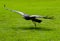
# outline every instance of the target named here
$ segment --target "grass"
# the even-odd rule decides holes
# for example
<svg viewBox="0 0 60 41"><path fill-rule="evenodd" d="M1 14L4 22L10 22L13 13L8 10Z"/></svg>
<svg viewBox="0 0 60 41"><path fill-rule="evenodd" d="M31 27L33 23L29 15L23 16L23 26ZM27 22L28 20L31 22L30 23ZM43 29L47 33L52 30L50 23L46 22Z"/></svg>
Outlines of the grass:
<svg viewBox="0 0 60 41"><path fill-rule="evenodd" d="M60 0L1 0L0 3L0 41L60 41ZM4 4L6 4L8 8L21 11L30 15L33 15L34 14L46 16L46 15L50 16L54 16L55 19L51 20L42 19L43 21L43 22L39 24L37 22L37 28L34 29L34 26L32 22L31 21L27 21L22 18L22 16L12 12L5 10L3 7Z"/></svg>

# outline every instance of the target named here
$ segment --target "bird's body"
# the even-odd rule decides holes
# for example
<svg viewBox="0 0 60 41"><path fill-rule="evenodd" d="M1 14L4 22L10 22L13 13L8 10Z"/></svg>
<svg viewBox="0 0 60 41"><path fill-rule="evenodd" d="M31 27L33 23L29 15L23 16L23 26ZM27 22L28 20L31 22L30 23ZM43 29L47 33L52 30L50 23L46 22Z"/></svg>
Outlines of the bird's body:
<svg viewBox="0 0 60 41"><path fill-rule="evenodd" d="M10 11L15 12L18 14L22 15L22 17L26 20L31 20L34 24L36 28L36 23L35 22L41 23L43 21L39 19L36 18L41 18L50 19L50 17L43 16L35 15L31 15L31 16L20 11L12 10L5 7L5 4L4 7L5 9Z"/></svg>
<svg viewBox="0 0 60 41"><path fill-rule="evenodd" d="M30 17L28 16L23 18L27 20L32 20L32 21L40 23L41 22L43 21L35 18L37 17Z"/></svg>
<svg viewBox="0 0 60 41"><path fill-rule="evenodd" d="M28 15L26 14L23 16L25 20L32 20L32 21L40 23L42 20L36 19L36 17L35 16L31 17Z"/></svg>
<svg viewBox="0 0 60 41"><path fill-rule="evenodd" d="M8 9L7 7L7 10L11 10L10 11L15 12L21 15L22 15L22 17L26 20L31 20L35 22L38 22L39 23L43 21L36 18L41 18L42 16L35 15L31 15L31 16L20 11L12 10Z"/></svg>

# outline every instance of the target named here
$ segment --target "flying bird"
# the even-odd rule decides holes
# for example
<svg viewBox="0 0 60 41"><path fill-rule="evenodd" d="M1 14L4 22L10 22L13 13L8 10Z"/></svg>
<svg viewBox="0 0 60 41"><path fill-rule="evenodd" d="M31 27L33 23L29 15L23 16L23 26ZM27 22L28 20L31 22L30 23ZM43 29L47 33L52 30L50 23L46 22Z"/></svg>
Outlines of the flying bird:
<svg viewBox="0 0 60 41"><path fill-rule="evenodd" d="M8 8L7 9L5 4L4 7L5 9L10 11L13 12L17 13L18 14L22 15L22 17L26 20L31 20L36 28L36 22L39 23L43 22L41 21L43 20L37 19L39 18L50 19L54 18L52 17L45 16L35 15L29 15L24 13L20 11L14 10L12 10Z"/></svg>

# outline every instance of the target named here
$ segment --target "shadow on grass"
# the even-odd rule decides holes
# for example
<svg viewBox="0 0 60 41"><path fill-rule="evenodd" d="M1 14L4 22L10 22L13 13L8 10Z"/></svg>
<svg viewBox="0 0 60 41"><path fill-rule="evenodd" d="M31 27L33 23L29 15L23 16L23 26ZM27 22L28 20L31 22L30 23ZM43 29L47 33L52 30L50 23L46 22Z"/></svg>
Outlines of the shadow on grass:
<svg viewBox="0 0 60 41"><path fill-rule="evenodd" d="M54 29L45 28L39 27L33 28L35 27L25 27L19 28L21 27L17 27L15 28L11 28L15 30L21 30L19 29L24 30L34 30L45 31L52 31Z"/></svg>
<svg viewBox="0 0 60 41"><path fill-rule="evenodd" d="M35 27L32 27L28 28L23 28L23 30L35 30L46 31L50 31L54 29L51 29L39 27L33 28Z"/></svg>

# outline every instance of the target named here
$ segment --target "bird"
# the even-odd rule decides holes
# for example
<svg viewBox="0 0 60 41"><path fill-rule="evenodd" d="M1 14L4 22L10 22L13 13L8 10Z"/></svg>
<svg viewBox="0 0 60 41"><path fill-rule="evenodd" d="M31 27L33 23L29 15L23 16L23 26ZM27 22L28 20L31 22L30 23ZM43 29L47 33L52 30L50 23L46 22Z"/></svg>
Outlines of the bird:
<svg viewBox="0 0 60 41"><path fill-rule="evenodd" d="M54 18L52 17L45 16L35 15L29 15L24 13L20 11L14 10L12 10L6 7L6 5L4 5L4 7L5 9L10 11L13 12L14 12L21 15L25 20L31 20L33 23L36 29L36 22L39 23L43 22L41 21L43 20L37 19L39 18L50 19Z"/></svg>

